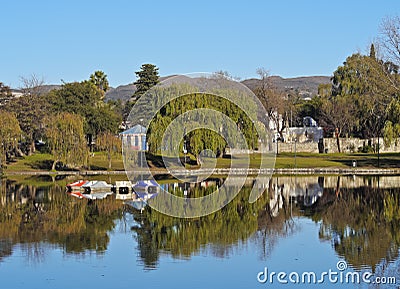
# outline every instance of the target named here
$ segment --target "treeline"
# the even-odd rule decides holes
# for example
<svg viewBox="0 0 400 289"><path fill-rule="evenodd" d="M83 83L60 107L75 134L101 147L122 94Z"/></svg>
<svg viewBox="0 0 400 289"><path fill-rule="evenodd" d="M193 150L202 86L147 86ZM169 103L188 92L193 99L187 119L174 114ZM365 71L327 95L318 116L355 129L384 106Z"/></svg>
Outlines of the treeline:
<svg viewBox="0 0 400 289"><path fill-rule="evenodd" d="M47 93L43 92L43 82L34 76L23 81L25 86L22 95L18 97L12 97L10 89L1 83L0 90L2 102L0 108L0 141L2 145L0 151L0 158L2 167L7 160L16 155L22 156L34 153L38 144L45 146L45 150L51 153L54 157L53 170L58 162L79 167L86 164L89 153L93 148L95 138L101 140L98 148L109 150L110 143L114 150L120 150L120 144L114 140L107 142L107 138L113 137L118 131L122 119L116 104L104 102L104 95L109 86L105 73L97 70L89 79L81 82L64 83L60 89L53 90Z"/></svg>
<svg viewBox="0 0 400 289"><path fill-rule="evenodd" d="M301 98L298 91L283 92L276 89L272 86L267 70L259 68L260 83L254 91L263 103L267 110L270 118L283 138L283 130L290 125L302 125L302 117L311 115L324 128L327 135L336 137L339 151L340 152L339 137L357 137L368 139L383 137L387 146L394 142L400 135L400 76L399 72L400 62L400 17L391 17L383 20L380 29L380 37L370 45L370 51L364 54L356 53L348 57L345 62L334 71L330 83L319 86L318 94L313 96L311 100L305 100Z"/></svg>

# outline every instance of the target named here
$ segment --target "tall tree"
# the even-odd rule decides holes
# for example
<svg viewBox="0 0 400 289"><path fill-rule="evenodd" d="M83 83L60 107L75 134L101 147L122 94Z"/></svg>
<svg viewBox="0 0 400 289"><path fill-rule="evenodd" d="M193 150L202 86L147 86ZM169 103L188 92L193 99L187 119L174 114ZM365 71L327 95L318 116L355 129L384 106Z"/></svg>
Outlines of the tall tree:
<svg viewBox="0 0 400 289"><path fill-rule="evenodd" d="M327 97L321 96L319 101L321 106L320 108L322 117L325 122L326 123L334 128L334 136L336 140L338 152L341 152L340 139L341 135L350 133L354 122L355 111L354 104L350 98L342 96L329 96Z"/></svg>
<svg viewBox="0 0 400 289"><path fill-rule="evenodd" d="M391 87L395 91L389 105L387 107L387 119L384 128L384 135L385 145L390 145L393 141L397 142L397 140L400 136L400 76L399 72L400 62L400 17L398 16L386 18L381 22L379 43L383 50L385 71L386 72L385 76Z"/></svg>
<svg viewBox="0 0 400 289"><path fill-rule="evenodd" d="M63 85L61 89L51 92L49 96L49 100L51 103L52 111L55 113L65 112L65 111L77 114L83 117L84 125L84 131L87 136L89 145L91 145L93 140L96 136L98 134L106 131L117 132L121 119L121 117L114 112L109 104L104 103L103 99L103 93L94 84L89 81L67 83Z"/></svg>
<svg viewBox="0 0 400 289"><path fill-rule="evenodd" d="M21 128L24 134L25 143L28 145L25 151L28 155L35 151L35 140L36 140L42 137L42 126L43 120L48 111L48 102L45 98L45 94L43 88L44 83L43 79L39 79L36 75L27 78L21 77L23 95L21 97L15 98L10 101L5 105L5 109L14 113L18 120Z"/></svg>
<svg viewBox="0 0 400 289"><path fill-rule="evenodd" d="M108 161L108 168L111 169L112 165L112 157L118 154L122 153L122 144L121 139L114 134L109 132L103 132L97 137L96 144L97 148L102 151L106 152Z"/></svg>
<svg viewBox="0 0 400 289"><path fill-rule="evenodd" d="M392 98L393 92L388 80L385 76L384 66L379 60L369 56L362 55L357 53L347 58L345 63L335 71L332 80L333 85L332 96L344 98L353 103L355 108L353 112L355 118L351 128L355 132L365 138L369 138L376 137L379 133L386 118L386 108Z"/></svg>
<svg viewBox="0 0 400 289"><path fill-rule="evenodd" d="M143 64L140 69L139 71L135 72L137 79L134 83L136 86L136 90L133 96L135 98L137 98L147 91L152 87L159 83L159 76L158 72L159 68L152 64Z"/></svg>
<svg viewBox="0 0 400 289"><path fill-rule="evenodd" d="M380 36L379 40L387 61L390 61L400 67L400 16L395 16L393 17L388 17L383 20L381 24L380 31Z"/></svg>
<svg viewBox="0 0 400 289"><path fill-rule="evenodd" d="M109 88L109 83L107 77L107 75L102 71L98 71L100 70L96 71L92 74L91 73L89 81L95 85L99 90L103 92L103 95Z"/></svg>
<svg viewBox="0 0 400 289"><path fill-rule="evenodd" d="M370 47L370 52L369 56L374 59L376 59L376 53L374 44L372 43Z"/></svg>
<svg viewBox="0 0 400 289"><path fill-rule="evenodd" d="M281 139L283 139L283 131L286 127L287 109L291 107L287 97L280 91L273 87L269 73L265 68L258 68L256 71L260 78L257 86L254 90L255 95L257 96L263 105L268 114L270 124L270 128L274 127L276 131L280 136Z"/></svg>
<svg viewBox="0 0 400 289"><path fill-rule="evenodd" d="M20 141L22 131L21 130L17 119L13 113L5 111L0 111L0 124L1 122L0 131L0 168L2 169L6 160L8 159L12 151L17 148L19 139Z"/></svg>
<svg viewBox="0 0 400 289"><path fill-rule="evenodd" d="M258 137L255 131L254 125L247 113L253 117L257 116L257 106L251 101L249 101L248 95L230 91L229 92L221 90L219 95L225 95L229 93L239 101L245 108L243 110L232 102L218 96L212 94L196 93L182 93L183 96L173 99L161 109L151 121L147 135L147 139L150 153L157 154L163 150L167 154L173 151L179 147L179 151L183 152L183 143L180 138L185 132L185 127L188 131L186 138L186 147L187 151L195 156L198 164L202 163L200 153L204 150L210 150L217 156L222 156L228 143L237 145L237 148L245 148L241 140L232 138L239 129L242 132L250 149L258 147ZM157 88L160 94L164 94L165 97L170 98L167 94L175 96L177 91L184 90L187 86L180 84L165 88L163 87ZM173 120L191 110L190 120L184 125L177 122L172 128L168 126ZM220 115L208 110L202 110L203 108L215 110L224 114L230 118L232 122L225 122ZM206 122L209 129L190 129L193 127L199 127ZM215 132L225 133L227 139L226 140ZM162 144L163 136L167 136L167 142Z"/></svg>
<svg viewBox="0 0 400 289"><path fill-rule="evenodd" d="M83 119L79 115L63 112L63 113L52 115L46 118L45 125L45 132L48 145L53 156L53 161L52 170L55 170L57 162L62 162L65 164L76 166L80 166L86 164L88 151L87 149L86 140L83 129Z"/></svg>
<svg viewBox="0 0 400 289"><path fill-rule="evenodd" d="M39 77L35 74L32 74L28 77L20 76L20 81L22 85L20 88L23 92L25 95L38 96L43 95L44 93L43 87L45 83L43 77Z"/></svg>

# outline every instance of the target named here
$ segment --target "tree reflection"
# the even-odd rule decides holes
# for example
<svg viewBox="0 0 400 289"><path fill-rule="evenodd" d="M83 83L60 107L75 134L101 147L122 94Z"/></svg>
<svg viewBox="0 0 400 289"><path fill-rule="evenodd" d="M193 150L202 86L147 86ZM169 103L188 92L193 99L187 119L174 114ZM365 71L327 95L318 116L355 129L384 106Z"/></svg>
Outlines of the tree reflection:
<svg viewBox="0 0 400 289"><path fill-rule="evenodd" d="M139 261L148 269L157 267L161 255L168 254L175 258L189 258L194 255L205 252L219 258L224 258L232 254L237 247L249 241L259 253L261 259L266 259L281 238L289 236L298 230L295 216L306 216L317 222L321 222L319 237L323 240L330 240L337 254L358 270L368 266L375 270L378 264L387 263L399 258L400 234L400 189L395 185L372 178L352 179L345 177L280 177L273 178L261 186L265 191L255 203L248 203L252 184L250 179L246 180L246 184L234 200L217 212L200 218L188 219L172 218L147 207L141 212L133 209L112 197L96 201L75 199L66 194L63 185L52 184L38 186L22 184L2 179L0 189L0 259L11 255L14 244L23 244L28 257L41 262L46 250L43 250L44 243L60 247L66 252L72 254L83 254L88 250L101 254L106 251L110 241L109 232L114 231L116 220L121 219L123 210L128 210L135 220L135 224L130 226L137 241ZM193 186L187 196L198 197L214 191L213 187L204 188Z"/></svg>
<svg viewBox="0 0 400 289"><path fill-rule="evenodd" d="M348 263L358 269L361 269L367 266L373 269L383 258L390 262L398 257L400 241L400 226L399 222L400 216L399 189L381 189L368 186L356 188L339 187L324 191L324 196L312 209L312 218L315 220L323 220L319 234L321 239L326 239L331 240L334 247L339 256L344 257Z"/></svg>
<svg viewBox="0 0 400 289"><path fill-rule="evenodd" d="M43 241L60 246L68 253L78 254L89 250L101 253L105 251L109 242L108 232L115 228L114 220L120 217L123 207L121 203L112 198L97 201L72 199L65 191L64 186L50 184L46 186L37 186L21 184L7 180L2 180L0 191L1 208L0 213L0 240L11 240L12 244L29 244L24 246L28 256L40 261L44 253L37 245Z"/></svg>
<svg viewBox="0 0 400 289"><path fill-rule="evenodd" d="M220 210L209 215L193 219L184 219L167 216L147 207L142 213L134 210L131 211L138 225L131 228L136 234L141 261L147 269L156 268L160 253L167 252L175 258L187 258L204 250L217 257L224 258L230 255L234 248L252 238L253 242L259 244L264 248L268 247L267 243L272 246L278 240L278 236L283 236L293 233L295 225L291 218L291 213L287 200L283 200L282 206L275 208L275 198L282 198L282 192L278 190L278 197L273 189L267 185L267 191L254 203L248 202L252 186L248 185L243 187L239 194L227 205ZM201 196L211 191L199 187L192 187L190 195ZM283 212L279 213L281 208Z"/></svg>
<svg viewBox="0 0 400 289"><path fill-rule="evenodd" d="M135 218L141 226L131 228L136 232L140 254L146 267L154 267L158 259L159 251L169 252L175 258L187 258L205 248L205 246L209 246L210 252L216 256L223 257L229 253L229 247L233 246L239 242L247 240L257 229L258 225L257 218L259 207L266 203L264 199L252 204L247 201L250 195L250 188L245 188L232 202L220 210L214 213L203 217L192 219L186 219L176 218L164 215L154 210L146 208L142 214L133 211ZM192 188L192 194L197 196L201 194L202 188Z"/></svg>

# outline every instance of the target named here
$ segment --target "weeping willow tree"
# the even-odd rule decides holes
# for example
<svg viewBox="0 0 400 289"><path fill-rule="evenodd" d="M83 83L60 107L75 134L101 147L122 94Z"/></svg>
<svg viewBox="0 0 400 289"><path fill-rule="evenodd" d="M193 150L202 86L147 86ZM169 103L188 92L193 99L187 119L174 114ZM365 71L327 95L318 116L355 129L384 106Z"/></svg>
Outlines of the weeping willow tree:
<svg viewBox="0 0 400 289"><path fill-rule="evenodd" d="M0 152L0 168L3 168L3 163L5 163L9 154L18 146L18 141L20 138L22 132L17 119L13 113L5 111L0 111L0 124L1 122L0 131L0 143L1 147Z"/></svg>
<svg viewBox="0 0 400 289"><path fill-rule="evenodd" d="M83 119L79 115L68 113L63 113L50 116L45 120L45 131L47 142L53 158L52 170L55 170L57 162L62 162L67 165L78 166L85 165L87 161L88 150L87 148L83 125L84 125Z"/></svg>
<svg viewBox="0 0 400 289"><path fill-rule="evenodd" d="M186 144L187 151L196 157L198 164L200 163L200 153L206 149L218 156L222 156L226 147L229 146L227 142L237 144L238 140L229 138L234 138L236 131L241 131L250 149L255 149L258 144L258 139L255 126L247 113L257 115L256 107L251 106L252 103L244 98L241 103L245 109L240 109L237 105L223 97L218 96L218 90L215 95L207 93L189 93L172 100L160 109L150 123L148 136L149 150L151 154L160 154L162 150L167 151L177 149L173 145L179 143L178 151L183 151L183 146ZM170 143L163 143L163 137L166 132L169 137ZM168 128L174 120L182 118L173 124L172 129ZM183 134L185 140L177 141ZM223 116L227 116L231 121L226 121ZM201 128L202 124L207 124L207 128ZM238 93L234 91L230 93ZM226 140L222 135L226 136Z"/></svg>
<svg viewBox="0 0 400 289"><path fill-rule="evenodd" d="M111 169L112 165L112 157L122 152L122 144L121 139L116 136L110 132L104 132L97 137L97 143L96 141L97 148L101 151L105 151L107 155L108 164L108 168Z"/></svg>

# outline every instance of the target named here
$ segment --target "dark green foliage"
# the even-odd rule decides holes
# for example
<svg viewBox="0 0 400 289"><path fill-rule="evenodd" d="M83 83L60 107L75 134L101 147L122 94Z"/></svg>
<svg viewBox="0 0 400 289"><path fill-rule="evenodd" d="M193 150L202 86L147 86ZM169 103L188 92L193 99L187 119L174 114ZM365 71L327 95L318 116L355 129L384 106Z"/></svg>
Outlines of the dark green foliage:
<svg viewBox="0 0 400 289"><path fill-rule="evenodd" d="M376 59L376 54L374 44L372 43L370 47L370 52L369 56L374 59Z"/></svg>
<svg viewBox="0 0 400 289"><path fill-rule="evenodd" d="M375 58L375 47L371 45L370 57L357 53L347 58L343 65L338 67L333 76L332 81L332 95L323 99L323 103L336 105L336 109L325 110L326 121L339 128L340 133L350 133L356 136L367 138L377 137L380 133L387 118L387 106L396 94L393 84L398 76L387 72L387 66L380 60ZM337 119L336 124L333 120ZM325 107L332 107L328 105Z"/></svg>
<svg viewBox="0 0 400 289"><path fill-rule="evenodd" d="M43 137L43 131L42 127L43 123L43 120L48 113L49 107L49 103L44 95L38 95L28 94L17 98L13 99L5 104L4 110L13 112L17 118L23 134L26 146L25 153L29 154L34 152L35 148L34 141Z"/></svg>
<svg viewBox="0 0 400 289"><path fill-rule="evenodd" d="M107 104L102 101L103 93L92 83L88 81L69 83L64 84L60 90L53 91L48 95L54 112L59 113L64 111L77 114L84 118L84 130L86 135L95 135L106 131L117 132L122 117L113 111L111 104Z"/></svg>
<svg viewBox="0 0 400 289"><path fill-rule="evenodd" d="M107 75L102 71L95 71L94 73L90 75L90 77L89 81L93 84L101 91L104 93L108 90L109 86L109 83L107 79Z"/></svg>
<svg viewBox="0 0 400 289"><path fill-rule="evenodd" d="M162 142L161 144L162 137L170 122L185 113L192 110L197 110L194 114L196 116L187 121L192 125L197 123L201 124L206 120L214 125L219 131L215 132L207 129L198 129L188 132L186 139L188 143L188 151L197 157L202 150L208 149L218 156L222 154L227 145L226 140L219 135L226 130L239 130L243 133L250 148L256 148L258 139L255 128L250 118L241 109L231 102L222 97L210 94L198 93L193 93L176 98L171 101L160 110L150 124L148 136L148 140L151 153L160 153ZM223 120L218 113L199 111L203 108L218 111L227 116L236 124L234 128L225 125ZM225 135L233 135L229 131L225 131ZM184 128L177 127L173 130L177 131ZM183 141L180 144L182 152ZM238 140L231 140L232 143Z"/></svg>
<svg viewBox="0 0 400 289"><path fill-rule="evenodd" d="M139 71L135 72L137 79L138 80L133 83L136 85L136 90L133 97L137 98L147 91L152 87L159 83L159 78L158 69L155 65L151 64L143 64L140 69Z"/></svg>

